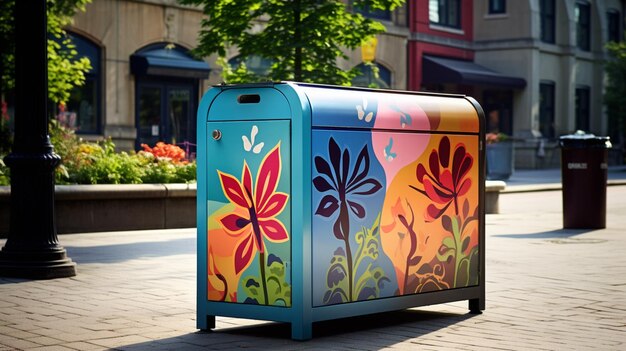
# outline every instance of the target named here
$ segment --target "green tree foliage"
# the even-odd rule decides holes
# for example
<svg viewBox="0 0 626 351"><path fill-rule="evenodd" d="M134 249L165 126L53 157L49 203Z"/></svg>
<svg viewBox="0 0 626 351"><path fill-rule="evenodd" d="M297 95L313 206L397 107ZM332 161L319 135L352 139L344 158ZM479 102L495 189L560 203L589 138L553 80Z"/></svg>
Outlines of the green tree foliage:
<svg viewBox="0 0 626 351"><path fill-rule="evenodd" d="M612 59L607 61L605 67L607 75L608 81L605 92L604 100L609 118L610 125L609 130L614 133L620 133L612 136L614 138L618 138L617 142L626 140L626 41L620 42L611 42L606 45Z"/></svg>
<svg viewBox="0 0 626 351"><path fill-rule="evenodd" d="M14 83L13 75L14 69L14 53L15 49L14 32L14 21L13 16L14 0L8 0L4 1L0 1L0 43L3 43L0 46L0 93L13 89Z"/></svg>
<svg viewBox="0 0 626 351"><path fill-rule="evenodd" d="M85 6L92 0L47 0L48 15L47 19L48 41L48 93L49 99L56 103L68 101L72 87L84 84L85 79L84 74L91 69L89 59L85 57L79 58L74 46L63 28L71 23L73 17L77 11L85 11ZM15 0L1 0L0 5L0 37L2 44L0 48L0 93L11 91L14 87L14 80L15 26L13 12Z"/></svg>
<svg viewBox="0 0 626 351"><path fill-rule="evenodd" d="M202 22L202 29L199 36L199 45L195 52L198 56L207 56L217 53L225 70L224 78L228 83L258 80L291 80L332 84L349 85L352 78L358 74L356 70L343 71L338 65L338 58L348 59L342 49L356 49L367 39L386 30L382 24L351 10L367 8L371 10L391 10L403 4L405 0L355 0L349 2L338 0L178 0L184 4L197 5L202 6L206 17ZM247 57L259 56L273 62L269 71L264 77L251 73L244 65L234 69L229 68L225 56L227 47L236 47L244 62Z"/></svg>

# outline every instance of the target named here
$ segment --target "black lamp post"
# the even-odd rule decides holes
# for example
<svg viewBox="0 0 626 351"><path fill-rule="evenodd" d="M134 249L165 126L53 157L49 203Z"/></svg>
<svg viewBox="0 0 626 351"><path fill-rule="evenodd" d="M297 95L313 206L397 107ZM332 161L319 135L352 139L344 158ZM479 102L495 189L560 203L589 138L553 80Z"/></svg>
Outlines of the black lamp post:
<svg viewBox="0 0 626 351"><path fill-rule="evenodd" d="M15 74L16 102L15 135L12 153L5 157L5 163L11 168L11 208L9 236L0 253L0 276L39 279L45 279L76 276L75 264L66 256L66 250L58 244L54 211L54 170L62 160L54 151L48 135L47 98L47 28L46 0L33 0L31 1L15 1Z"/></svg>

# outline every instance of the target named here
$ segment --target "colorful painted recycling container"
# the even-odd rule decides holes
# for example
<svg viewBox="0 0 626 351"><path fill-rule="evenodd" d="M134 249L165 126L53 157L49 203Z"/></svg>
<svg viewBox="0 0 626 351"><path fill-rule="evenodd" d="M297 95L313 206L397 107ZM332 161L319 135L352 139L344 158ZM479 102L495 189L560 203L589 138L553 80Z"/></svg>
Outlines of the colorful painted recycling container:
<svg viewBox="0 0 626 351"><path fill-rule="evenodd" d="M293 339L311 339L313 322L468 299L470 312L479 313L485 307L484 113L476 101L467 96L379 90L284 82L247 85L224 85L213 87L203 96L198 113L198 157L197 214L198 224L197 327L202 330L215 328L215 316L229 316L291 323Z"/></svg>

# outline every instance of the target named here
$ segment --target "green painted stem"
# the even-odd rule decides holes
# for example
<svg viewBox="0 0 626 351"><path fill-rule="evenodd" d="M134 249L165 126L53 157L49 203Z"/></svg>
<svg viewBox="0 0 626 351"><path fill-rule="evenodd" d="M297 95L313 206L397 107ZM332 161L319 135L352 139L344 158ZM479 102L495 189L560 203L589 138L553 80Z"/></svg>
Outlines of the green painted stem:
<svg viewBox="0 0 626 351"><path fill-rule="evenodd" d="M264 304L269 306L269 302L267 288L265 272L265 257L264 252L260 252L259 259L260 267L261 279L261 283L263 288L264 298Z"/></svg>

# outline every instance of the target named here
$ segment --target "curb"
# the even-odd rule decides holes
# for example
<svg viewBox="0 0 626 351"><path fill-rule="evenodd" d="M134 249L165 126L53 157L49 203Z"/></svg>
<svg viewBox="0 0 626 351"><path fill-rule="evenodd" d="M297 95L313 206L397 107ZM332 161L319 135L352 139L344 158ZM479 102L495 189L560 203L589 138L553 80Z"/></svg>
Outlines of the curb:
<svg viewBox="0 0 626 351"><path fill-rule="evenodd" d="M562 191L562 183L544 183L546 184L522 185L506 185L505 189L501 190L501 193L521 193L528 192L551 191ZM618 179L614 180L607 180L607 186L619 186L626 185L626 180L622 179Z"/></svg>

